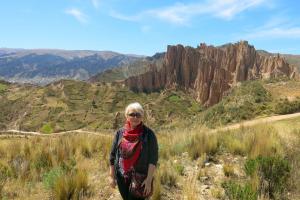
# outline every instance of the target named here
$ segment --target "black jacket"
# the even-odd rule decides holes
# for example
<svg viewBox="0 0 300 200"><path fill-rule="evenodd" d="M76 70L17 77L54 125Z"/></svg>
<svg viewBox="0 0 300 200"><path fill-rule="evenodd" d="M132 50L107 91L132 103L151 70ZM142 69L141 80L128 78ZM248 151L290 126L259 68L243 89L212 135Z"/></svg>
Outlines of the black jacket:
<svg viewBox="0 0 300 200"><path fill-rule="evenodd" d="M135 171L140 173L147 174L149 164L157 165L158 157L158 148L157 139L153 131L149 128L144 125L143 126L143 131L141 136L142 144L142 150L140 155L135 166ZM116 133L112 146L110 156L110 164L115 166L115 169L118 170L119 168L119 161L120 153L118 147L118 145L121 139L122 139L122 135L124 131L124 128L120 128Z"/></svg>

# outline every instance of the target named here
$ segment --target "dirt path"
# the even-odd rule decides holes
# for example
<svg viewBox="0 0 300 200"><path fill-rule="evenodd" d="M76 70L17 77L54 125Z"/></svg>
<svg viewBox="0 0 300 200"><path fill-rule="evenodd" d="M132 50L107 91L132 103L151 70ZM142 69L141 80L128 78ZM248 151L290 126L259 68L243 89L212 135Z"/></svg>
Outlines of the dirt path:
<svg viewBox="0 0 300 200"><path fill-rule="evenodd" d="M25 138L29 136L34 136L51 137L62 136L68 134L81 134L79 133L90 134L100 136L111 136L111 135L103 133L97 132L87 131L79 129L77 130L66 131L54 133L48 134L43 133L39 132L24 131L12 129L8 130L0 131L0 138L8 138L12 137Z"/></svg>
<svg viewBox="0 0 300 200"><path fill-rule="evenodd" d="M238 123L214 129L212 129L212 132L223 131L228 130L232 130L237 129L243 126L243 127L252 126L258 124L273 122L282 120L286 119L297 118L295 117L300 117L300 113L295 113L293 114L281 115L268 117L251 120Z"/></svg>
<svg viewBox="0 0 300 200"><path fill-rule="evenodd" d="M48 134L46 134L39 132L22 131L20 130L10 129L12 130L6 130L0 131L0 138L11 137L26 138L26 136L40 136L51 137L60 136L68 134L78 134L80 133L89 134L101 136L111 136L111 135L98 132L87 131L82 129L67 131L60 132ZM252 126L257 124L266 123L288 119L298 117L300 117L300 113L295 113L293 114L281 115L262 118L246 121L214 129L211 130L212 133L219 131L231 130L240 128L242 126Z"/></svg>

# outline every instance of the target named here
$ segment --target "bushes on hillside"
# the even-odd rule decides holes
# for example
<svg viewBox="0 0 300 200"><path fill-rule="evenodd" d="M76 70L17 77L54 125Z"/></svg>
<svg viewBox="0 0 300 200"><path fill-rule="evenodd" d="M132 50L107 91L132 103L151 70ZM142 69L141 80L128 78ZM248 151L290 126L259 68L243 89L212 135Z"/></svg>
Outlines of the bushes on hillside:
<svg viewBox="0 0 300 200"><path fill-rule="evenodd" d="M278 114L289 114L293 113L298 112L300 111L300 98L295 99L297 100L291 101L289 101L286 97L285 99L281 99L275 103L274 110L275 113Z"/></svg>
<svg viewBox="0 0 300 200"><path fill-rule="evenodd" d="M233 88L233 89L227 97L224 97L222 101L205 111L203 117L203 121L210 126L215 127L213 126L226 124L232 122L238 122L242 120L250 119L260 114L268 113L273 112L269 104L272 100L271 94L264 88L260 82L256 81L242 82L241 86Z"/></svg>
<svg viewBox="0 0 300 200"><path fill-rule="evenodd" d="M226 194L230 200L254 200L258 199L258 197L270 199L286 199L286 192L288 184L288 180L290 176L291 169L290 165L288 161L278 156L259 156L254 159L248 159L245 164L244 171L251 179L245 182L247 183L241 184L231 181L224 182L222 185L225 190Z"/></svg>
<svg viewBox="0 0 300 200"><path fill-rule="evenodd" d="M266 157L259 156L255 159L249 159L245 164L245 170L246 174L252 178L259 174L258 191L261 196L266 196L272 199L284 199L287 186L288 180L290 176L291 169L290 165L288 161L278 156Z"/></svg>
<svg viewBox="0 0 300 200"><path fill-rule="evenodd" d="M227 195L230 200L256 200L257 198L257 194L255 190L253 190L250 184L241 185L232 181L229 181L222 184L222 185L225 190L226 195Z"/></svg>

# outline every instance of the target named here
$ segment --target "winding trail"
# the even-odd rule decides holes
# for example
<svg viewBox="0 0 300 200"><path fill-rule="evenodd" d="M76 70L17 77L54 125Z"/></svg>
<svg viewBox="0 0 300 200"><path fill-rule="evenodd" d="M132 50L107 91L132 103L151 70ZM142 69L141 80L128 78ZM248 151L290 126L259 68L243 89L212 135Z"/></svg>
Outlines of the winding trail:
<svg viewBox="0 0 300 200"><path fill-rule="evenodd" d="M111 135L100 132L95 132L83 130L82 129L67 131L60 132L48 134L46 134L39 132L24 131L12 129L8 130L0 130L0 138L9 138L13 137L20 138L26 138L32 136L53 137L62 136L68 134L81 134L79 133L90 134L100 136L104 136L111 137ZM266 123L288 119L299 117L300 117L300 112L298 113L283 115L281 115L266 117L242 122L213 129L209 132L214 133L220 131L232 130L237 129L243 126L243 127L252 126L257 124ZM109 133L109 130L104 131Z"/></svg>
<svg viewBox="0 0 300 200"><path fill-rule="evenodd" d="M289 119L293 118L300 117L300 112L298 113L283 115L272 116L268 117L255 119L241 122L235 124L229 125L222 127L217 128L212 130L211 132L224 131L228 130L232 130L237 129L243 126L243 127L252 126L258 124L273 122L282 120Z"/></svg>
<svg viewBox="0 0 300 200"><path fill-rule="evenodd" d="M101 136L108 136L110 137L111 135L99 132L86 131L81 129L75 130L66 131L54 133L48 134L42 133L40 132L24 131L12 129L8 130L0 130L0 138L9 138L13 137L20 138L26 138L32 136L50 137L54 137L61 136L69 134L79 134L81 133L94 135ZM108 132L107 130L106 132Z"/></svg>

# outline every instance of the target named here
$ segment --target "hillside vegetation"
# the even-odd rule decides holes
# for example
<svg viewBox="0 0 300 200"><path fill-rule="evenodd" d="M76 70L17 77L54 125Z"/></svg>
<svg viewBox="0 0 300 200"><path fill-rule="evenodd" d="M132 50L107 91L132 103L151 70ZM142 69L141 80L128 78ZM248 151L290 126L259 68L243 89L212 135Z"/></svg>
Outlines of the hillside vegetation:
<svg viewBox="0 0 300 200"><path fill-rule="evenodd" d="M165 91L162 93L141 94L135 93L120 85L106 84L90 84L85 82L64 80L44 87L24 86L22 87L14 85L8 88L5 93L1 95L0 107L2 111L0 114L0 126L4 129L17 129L35 131L41 131L47 133L84 128L90 130L94 130L111 129L119 127L123 122L124 118L124 109L129 103L137 101L143 104L146 111L145 121L153 127L167 127L174 126L184 118L193 116L197 114L201 111L201 107L192 97L181 91ZM115 118L117 112L121 114Z"/></svg>
<svg viewBox="0 0 300 200"><path fill-rule="evenodd" d="M123 80L127 79L128 77L135 76L139 75L151 70L151 67L154 65L159 68L161 68L163 63L163 59L164 53L158 53L154 55L154 56L136 60L136 61L130 63L122 66L106 70L94 76L89 79L90 82L111 82Z"/></svg>
<svg viewBox="0 0 300 200"><path fill-rule="evenodd" d="M201 122L206 124L210 127L214 127L230 123L234 123L259 117L280 114L288 114L300 111L300 92L299 94L300 87L299 82L293 81L277 81L273 82L265 81L249 81L241 83L239 87L234 87L219 103L207 109L201 116Z"/></svg>
<svg viewBox="0 0 300 200"><path fill-rule="evenodd" d="M238 122L259 117L281 114L288 114L300 111L300 83L296 81L274 81L276 82L252 81L244 82L234 88L217 104L206 109L193 99L188 93L178 89L166 90L160 92L146 93L136 93L131 91L119 83L88 83L80 81L64 80L42 87L26 85L21 86L4 82L0 83L0 106L1 110L0 115L0 130L11 129L18 129L28 131L37 131L47 133L79 129L83 128L88 130L95 131L106 129L115 129L121 126L124 120L124 109L129 103L137 101L144 105L146 111L145 120L151 126L157 128L167 128L184 127L188 125L197 125L201 124L210 127L215 127Z"/></svg>

